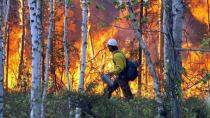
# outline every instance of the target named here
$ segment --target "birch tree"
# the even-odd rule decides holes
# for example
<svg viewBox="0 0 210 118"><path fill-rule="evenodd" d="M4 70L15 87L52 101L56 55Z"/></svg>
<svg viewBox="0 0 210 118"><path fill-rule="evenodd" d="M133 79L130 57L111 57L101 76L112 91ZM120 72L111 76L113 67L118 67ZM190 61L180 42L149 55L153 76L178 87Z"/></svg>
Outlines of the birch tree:
<svg viewBox="0 0 210 118"><path fill-rule="evenodd" d="M40 76L41 72L40 71L41 53L41 21L40 19L41 15L40 0L30 0L28 1L30 12L30 22L32 41L32 80L31 97L31 110L30 117L32 118L36 118L40 117Z"/></svg>
<svg viewBox="0 0 210 118"><path fill-rule="evenodd" d="M4 8L5 6L4 13L4 41L3 39L4 43L4 55L6 51L5 52L6 48L5 50L6 46L6 41L8 33L8 19L10 7L10 0L6 0L8 1L5 1L5 5Z"/></svg>
<svg viewBox="0 0 210 118"><path fill-rule="evenodd" d="M44 86L42 96L41 111L41 118L44 118L45 116L45 110L44 105L46 97L47 90L48 86L48 80L49 64L49 58L51 45L51 41L53 32L54 22L54 17L53 2L54 4L53 0L50 0L50 22L49 26L47 46L46 53L46 58L45 71Z"/></svg>
<svg viewBox="0 0 210 118"><path fill-rule="evenodd" d="M3 56L4 54L3 58L4 62L2 63L5 63L6 51L6 40L8 36L7 37L8 31L8 20L9 12L10 4L10 0L3 0L3 5L2 12L4 19L4 36L2 42L3 40ZM8 73L7 73L6 77L5 80L6 78L5 85L7 91L8 88ZM4 75L4 69L3 71L3 77Z"/></svg>
<svg viewBox="0 0 210 118"><path fill-rule="evenodd" d="M2 34L2 19L3 9L2 11L3 6L3 2L4 1L0 0L0 118L3 118L3 95L4 91L3 82L4 78L3 73L3 68L4 70L3 66L4 68L3 63L4 60L3 59L3 43L2 39L3 41Z"/></svg>
<svg viewBox="0 0 210 118"><path fill-rule="evenodd" d="M182 32L183 14L184 8L182 0L171 1L169 0L164 0L164 11L163 22L164 42L164 70L165 78L167 83L166 90L167 94L170 99L172 116L174 118L180 118L181 116L180 104L181 98L181 69L182 71L181 63L181 59L180 52L175 50L175 48L181 48L182 38Z"/></svg>
<svg viewBox="0 0 210 118"><path fill-rule="evenodd" d="M155 95L156 97L156 101L158 105L158 111L161 118L164 118L165 117L163 113L164 111L163 105L163 101L160 93L160 89L157 75L153 62L152 62L150 54L142 38L142 34L140 33L140 29L139 29L137 21L132 8L131 2L130 0L126 0L126 2L129 13L132 23L134 31L136 34L137 39L139 40L139 44L143 51L146 58L147 63L148 63L151 74L153 79Z"/></svg>
<svg viewBox="0 0 210 118"><path fill-rule="evenodd" d="M82 14L82 47L81 62L80 74L79 83L79 92L82 92L84 88L84 78L85 72L86 60L86 56L87 40L87 30L88 14L88 0L81 0ZM77 106L76 111L76 116L74 117L79 118L81 117L81 108L78 107L80 106Z"/></svg>
<svg viewBox="0 0 210 118"><path fill-rule="evenodd" d="M67 88L69 93L70 93L70 87L69 72L68 74L69 68L69 57L68 52L67 41L66 37L67 39L67 32L68 34L67 29L67 24L68 10L68 2L70 2L69 0L65 0L65 6L64 21L64 33L63 40L64 50L65 54L64 52L65 58L65 67L66 79L68 84ZM69 95L68 99L69 111L69 117L72 117L72 113L73 115L71 108L71 100Z"/></svg>

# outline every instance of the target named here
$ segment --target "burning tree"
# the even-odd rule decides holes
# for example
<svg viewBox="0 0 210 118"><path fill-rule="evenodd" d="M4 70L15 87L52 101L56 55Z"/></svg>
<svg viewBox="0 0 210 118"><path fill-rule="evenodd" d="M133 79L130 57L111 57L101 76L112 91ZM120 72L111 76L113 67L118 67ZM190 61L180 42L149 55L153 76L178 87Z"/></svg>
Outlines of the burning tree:
<svg viewBox="0 0 210 118"><path fill-rule="evenodd" d="M167 90L163 88L164 78L164 73L167 83L168 92L168 97L171 98L172 113L179 115L179 99L195 96L202 98L208 96L209 86L209 79L205 79L206 83L202 80L207 77L210 68L209 53L191 52L200 49L182 49L185 48L198 48L202 39L209 40L209 0L205 1L197 0L192 1L185 0L186 12L182 20L181 9L182 5L179 6L180 0L172 1L168 1L175 6L171 6L170 13L172 16L166 19L168 14L164 14L164 22L169 21L169 23L164 25L165 29L170 29L165 31L162 30L161 16L163 7L159 7L167 0L130 0L132 5L130 12L126 9L122 10L116 9L112 0L93 0L88 4L90 16L86 14L89 22L83 21L82 10L84 11L80 1L76 0L72 1L71 10L65 13L64 1L58 1L54 0L53 10L54 20L52 24L49 11L50 7L49 0L43 1L42 8L43 13L38 15L38 8L29 9L35 15L32 23L37 25L38 18L35 17L41 16L41 20L43 31L43 40L34 42L35 36L37 40L40 38L38 31L42 27L31 27L33 43L31 45L30 30L28 20L28 8L24 4L28 2L24 0L12 0L10 9L8 24L8 35L3 35L3 37L7 36L8 40L6 44L2 48L6 48L5 75L4 79L6 91L19 91L23 87L26 94L31 88L34 90L35 75L43 80L48 76L43 73L49 71L49 90L45 87L45 94L58 94L71 85L71 90L78 90L78 85L80 91L101 95L105 87L100 78L100 74L105 72L112 68L112 64L111 57L108 52L104 47L106 40L113 37L118 40L120 49L125 53L127 57L141 62L139 69L140 75L138 79L130 83L132 91L135 95L152 99L156 98L161 112L162 106L161 94ZM125 0L114 0L119 2L119 8L126 8ZM53 26L53 29L50 44L46 39L50 39L48 33ZM5 32L6 22L2 21L2 32ZM120 89L113 96L121 96ZM165 52L163 53L163 42L165 42ZM33 70L32 72L30 64L33 60ZM165 65L162 61L165 54ZM41 44L42 48L40 51L38 44ZM147 56L141 54L142 49ZM165 35L165 41L163 41L162 35ZM53 25L51 28L45 27L49 25ZM86 28L80 28L86 24ZM53 48L49 49L49 43ZM47 53L50 53L48 61ZM35 74L35 68L39 68ZM31 62L31 55L33 55L33 59ZM41 62L34 64L38 60ZM183 42L181 47L181 38ZM41 58L38 53L41 52ZM165 70L163 74L163 65ZM210 43L206 43L208 47ZM167 12L167 7L164 7ZM143 49L139 48L141 45ZM68 78L71 80L69 83ZM83 43L81 39L84 39ZM148 72L152 70L152 73ZM34 56L36 54L39 56Z"/></svg>

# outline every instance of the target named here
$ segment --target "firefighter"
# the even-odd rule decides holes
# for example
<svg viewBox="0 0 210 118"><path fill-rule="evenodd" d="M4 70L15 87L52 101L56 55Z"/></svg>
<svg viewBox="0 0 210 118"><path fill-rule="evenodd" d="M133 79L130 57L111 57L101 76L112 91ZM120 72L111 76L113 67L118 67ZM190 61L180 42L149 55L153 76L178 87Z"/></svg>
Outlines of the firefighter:
<svg viewBox="0 0 210 118"><path fill-rule="evenodd" d="M116 77L112 85L111 86L107 86L107 89L106 89L104 94L109 98L110 98L113 92L119 87L122 89L124 97L128 100L133 98L133 96L130 89L129 82L126 78L126 74L125 70L126 66L126 58L124 54L118 49L117 41L113 38L112 38L108 40L107 45L107 46L109 50L112 54L112 58L114 65L114 69L108 72L107 74L110 78L114 75L116 75Z"/></svg>

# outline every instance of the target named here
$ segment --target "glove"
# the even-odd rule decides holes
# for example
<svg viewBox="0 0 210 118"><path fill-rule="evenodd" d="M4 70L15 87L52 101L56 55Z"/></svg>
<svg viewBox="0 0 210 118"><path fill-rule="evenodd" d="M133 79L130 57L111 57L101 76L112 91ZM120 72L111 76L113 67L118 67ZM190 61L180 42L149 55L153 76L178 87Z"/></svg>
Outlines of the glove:
<svg viewBox="0 0 210 118"><path fill-rule="evenodd" d="M107 75L111 77L115 74L112 72L108 72Z"/></svg>

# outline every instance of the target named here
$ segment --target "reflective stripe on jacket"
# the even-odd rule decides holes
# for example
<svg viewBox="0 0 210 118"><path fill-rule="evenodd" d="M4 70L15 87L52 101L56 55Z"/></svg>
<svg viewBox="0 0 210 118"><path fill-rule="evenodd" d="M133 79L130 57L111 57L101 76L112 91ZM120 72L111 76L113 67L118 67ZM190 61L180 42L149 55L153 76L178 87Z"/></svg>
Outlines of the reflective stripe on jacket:
<svg viewBox="0 0 210 118"><path fill-rule="evenodd" d="M121 51L118 50L113 52L112 53L114 65L114 68L111 72L115 74L116 75L120 74L124 69L126 66L126 59L124 55Z"/></svg>

